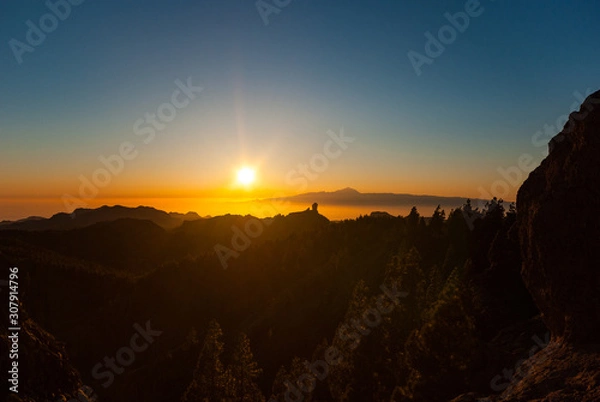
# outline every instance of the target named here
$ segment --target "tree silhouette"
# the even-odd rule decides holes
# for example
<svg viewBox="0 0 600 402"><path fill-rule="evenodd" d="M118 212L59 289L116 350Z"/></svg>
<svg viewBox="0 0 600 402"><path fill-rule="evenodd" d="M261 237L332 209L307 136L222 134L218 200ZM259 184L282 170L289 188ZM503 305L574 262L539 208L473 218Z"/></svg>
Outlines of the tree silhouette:
<svg viewBox="0 0 600 402"><path fill-rule="evenodd" d="M360 317L368 306L368 299L369 289L362 279L355 285L344 320L337 328L332 344L340 353L343 356L341 362L332 368L329 383L330 387L330 391L335 400L340 401L347 401L352 400L352 396L356 389L356 378L359 370L356 365L356 361L358 353L357 350L360 346L363 339L363 334L359 331L370 331L360 322Z"/></svg>
<svg viewBox="0 0 600 402"><path fill-rule="evenodd" d="M442 235L442 231L444 226L445 218L445 211L441 209L441 205L438 205L433 214L431 220L429 224L430 232L433 237L439 237Z"/></svg>
<svg viewBox="0 0 600 402"><path fill-rule="evenodd" d="M426 277L422 269L421 264L422 259L419 252L416 247L413 247L403 259L400 263L400 280L401 288L409 292L408 296L403 302L408 310L408 313L418 320L419 313L424 306L425 301Z"/></svg>
<svg viewBox="0 0 600 402"><path fill-rule="evenodd" d="M225 370L221 361L221 357L224 350L224 344L222 340L223 334L222 330L219 324L216 320L211 320L205 337L203 346L198 358L192 381L185 392L182 398L182 402L209 402L222 400L227 394L228 374Z"/></svg>
<svg viewBox="0 0 600 402"><path fill-rule="evenodd" d="M232 356L232 361L229 367L230 380L232 384L230 388L233 390L233 396L236 401L247 402L257 402L264 401L264 397L261 393L255 380L261 375L262 371L255 360L251 350L250 341L245 333L240 333L235 344Z"/></svg>

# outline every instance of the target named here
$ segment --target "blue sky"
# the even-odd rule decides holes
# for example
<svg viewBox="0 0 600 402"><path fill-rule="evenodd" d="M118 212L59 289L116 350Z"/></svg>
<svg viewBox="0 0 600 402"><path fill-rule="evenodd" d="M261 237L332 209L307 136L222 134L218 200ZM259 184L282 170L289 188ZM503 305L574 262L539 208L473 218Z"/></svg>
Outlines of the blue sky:
<svg viewBox="0 0 600 402"><path fill-rule="evenodd" d="M481 15L470 18L469 26L418 76L406 54L411 50L425 54L426 31L435 35L448 22L443 14L464 12L466 1L327 1L292 0L265 25L253 1L232 0L198 1L87 1L72 7L71 14L18 64L8 42L13 38L26 43L27 19L36 23L50 11L43 1L11 0L0 3L0 77L0 123L1 155L0 197L36 197L59 198L66 192L76 193L80 175L90 176L98 164L98 156L111 153L132 136L132 123L170 98L176 80L190 78L205 89L193 102L102 191L104 197L150 196L162 189L170 194L213 194L227 187L232 169L241 164L257 165L260 180L255 194L286 188L285 174L323 148L327 130L343 129L357 141L310 186L310 190L330 190L350 186L366 191L408 192L475 197L499 178L497 168L513 166L522 153L532 153L540 161L543 153L530 143L533 134L569 111L576 98L573 93L600 88L597 75L600 56L598 50L600 3L592 2L481 0ZM511 186L511 199L517 186Z"/></svg>

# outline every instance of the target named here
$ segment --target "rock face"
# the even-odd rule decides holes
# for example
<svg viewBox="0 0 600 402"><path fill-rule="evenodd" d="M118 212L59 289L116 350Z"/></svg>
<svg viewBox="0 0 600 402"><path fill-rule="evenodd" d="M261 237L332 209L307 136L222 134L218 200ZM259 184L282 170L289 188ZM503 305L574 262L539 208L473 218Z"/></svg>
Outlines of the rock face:
<svg viewBox="0 0 600 402"><path fill-rule="evenodd" d="M73 400L68 398L74 397L83 389L79 373L75 369L67 356L65 345L57 341L54 337L39 326L36 322L29 318L27 313L20 305L20 327L18 348L19 352L18 364L20 381L18 394L9 393L11 402L23 402L38 401L51 402ZM8 319L0 319L0 343L3 351L11 350L12 342L8 335L14 333L8 330ZM0 368L5 374L12 366L12 362L8 358L8 353L3 353L0 357ZM86 396L76 401L94 401Z"/></svg>
<svg viewBox="0 0 600 402"><path fill-rule="evenodd" d="M572 346L555 342L525 362L519 369L525 374L522 380L510 386L502 395L488 399L488 401L499 402L533 401L538 402L596 402L600 400L600 349L599 345L585 346Z"/></svg>
<svg viewBox="0 0 600 402"><path fill-rule="evenodd" d="M553 340L563 344L581 345L600 342L600 90L587 98L579 112L572 113L564 129L550 143L550 153L538 168L532 173L519 190L517 198L518 224L523 261L522 275L526 285L543 315L544 320L552 334Z"/></svg>

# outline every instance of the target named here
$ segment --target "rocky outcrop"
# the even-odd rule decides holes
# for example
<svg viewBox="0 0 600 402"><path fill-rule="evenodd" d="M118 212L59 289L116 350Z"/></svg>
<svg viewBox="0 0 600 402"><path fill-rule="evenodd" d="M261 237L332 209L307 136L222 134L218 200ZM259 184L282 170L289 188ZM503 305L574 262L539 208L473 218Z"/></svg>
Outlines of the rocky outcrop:
<svg viewBox="0 0 600 402"><path fill-rule="evenodd" d="M49 333L40 327L36 322L29 318L26 312L20 307L20 330L18 334L18 343L14 344L9 336L15 335L15 331L9 331L6 319L0 320L0 344L3 352L0 358L0 367L3 373L7 373L15 361L18 363L18 394L10 392L10 401L36 402L79 401L91 401L95 400L84 395L83 390L87 390L82 384L79 374L72 365L67 355L64 344L60 343ZM9 360L7 350L18 350L18 360Z"/></svg>
<svg viewBox="0 0 600 402"><path fill-rule="evenodd" d="M547 347L520 365L515 375L522 379L517 382L512 382L502 394L482 398L476 393L468 393L455 398L451 402L523 402L527 401L540 402L596 402L600 400L600 350L599 346L576 347L554 342Z"/></svg>
<svg viewBox="0 0 600 402"><path fill-rule="evenodd" d="M519 191L517 199L518 221L523 261L522 276L556 342L571 344L600 343L600 90L587 98L579 111L571 114L565 128L550 142L550 153L538 168L532 172Z"/></svg>
<svg viewBox="0 0 600 402"><path fill-rule="evenodd" d="M541 402L595 402L600 401L600 349L599 345L573 346L558 342L554 342L521 365L520 371L524 373L522 380L512 385L499 398L489 398L490 402L536 401Z"/></svg>
<svg viewBox="0 0 600 402"><path fill-rule="evenodd" d="M544 321L551 334L551 343L526 360L519 360L514 370L503 371L506 389L500 394L483 398L477 393L467 393L456 398L451 402L520 402L524 401L547 402L600 402L600 246L600 151L600 90L588 97L578 112L572 113L565 127L549 144L550 153L537 169L532 172L517 194L517 223L522 259L521 275L527 288L541 312ZM509 337L511 345L515 337Z"/></svg>

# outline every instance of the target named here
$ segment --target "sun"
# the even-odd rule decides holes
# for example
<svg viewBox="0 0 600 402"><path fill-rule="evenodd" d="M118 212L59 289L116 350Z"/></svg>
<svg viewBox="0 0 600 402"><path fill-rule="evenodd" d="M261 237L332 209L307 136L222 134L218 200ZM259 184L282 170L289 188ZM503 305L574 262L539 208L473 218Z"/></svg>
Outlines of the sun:
<svg viewBox="0 0 600 402"><path fill-rule="evenodd" d="M247 187L254 183L254 182L256 178L256 174L255 170L249 167L243 167L237 171L237 183Z"/></svg>

